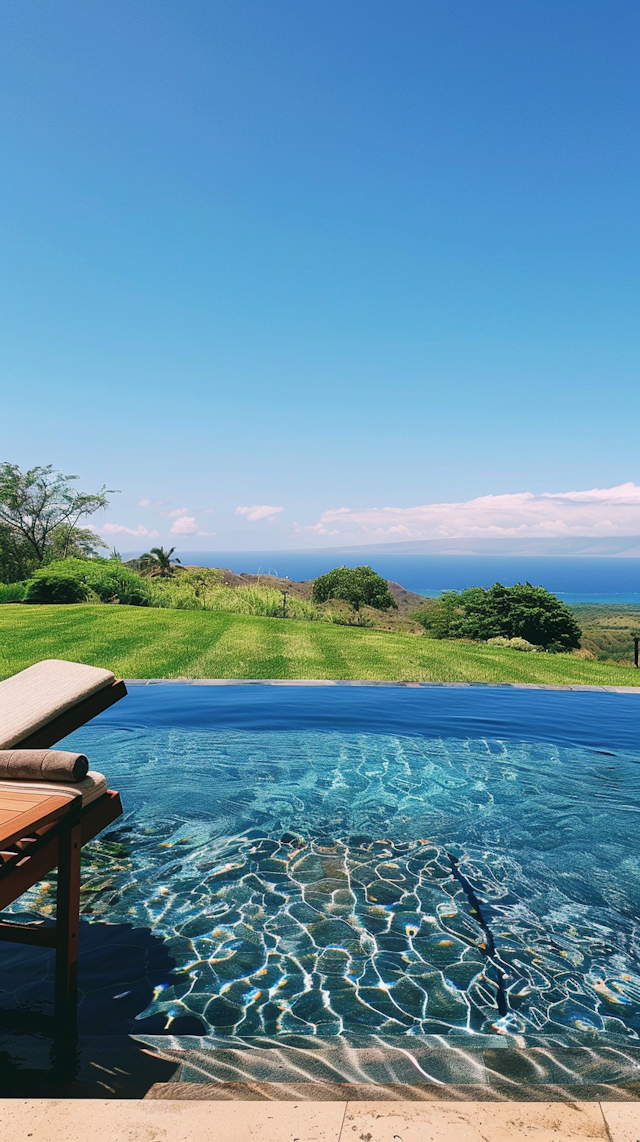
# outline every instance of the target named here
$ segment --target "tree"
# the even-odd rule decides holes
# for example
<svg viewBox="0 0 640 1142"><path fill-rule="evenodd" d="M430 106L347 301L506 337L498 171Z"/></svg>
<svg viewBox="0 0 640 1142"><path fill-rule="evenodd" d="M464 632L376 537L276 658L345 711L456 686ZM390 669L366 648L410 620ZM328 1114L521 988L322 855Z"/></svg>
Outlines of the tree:
<svg viewBox="0 0 640 1142"><path fill-rule="evenodd" d="M33 551L24 538L0 522L0 583L15 583L27 578L31 572L37 565Z"/></svg>
<svg viewBox="0 0 640 1142"><path fill-rule="evenodd" d="M49 549L55 547L62 556L93 553L96 546L103 546L103 542L88 529L79 527L79 521L108 506L107 495L114 491L103 486L97 493L77 492L70 482L77 480L77 476L63 474L54 470L52 466L39 466L24 472L15 464L1 463L0 468L0 522L16 540L24 543L37 564L42 564Z"/></svg>
<svg viewBox="0 0 640 1142"><path fill-rule="evenodd" d="M88 528L76 527L62 527L56 529L52 532L51 541L46 550L43 562L48 563L55 560L64 560L68 558L79 558L83 559L92 558L98 555L101 549L107 549L108 545L103 538Z"/></svg>
<svg viewBox="0 0 640 1142"><path fill-rule="evenodd" d="M489 589L474 587L461 592L446 592L416 616L434 638L465 638L484 641L497 637L525 639L532 644L554 652L567 651L580 646L581 631L570 609L554 595L542 587L525 583L507 587L497 583Z"/></svg>
<svg viewBox="0 0 640 1142"><path fill-rule="evenodd" d="M313 587L313 602L320 603L333 599L341 599L350 604L354 611L358 614L361 606L366 605L385 611L392 607L398 606L390 593L387 582L368 566L360 566L354 569L344 567L335 569L315 580Z"/></svg>
<svg viewBox="0 0 640 1142"><path fill-rule="evenodd" d="M175 547L165 551L164 546L150 548L150 551L141 555L137 562L141 570L145 571L152 576L165 578L171 576L175 573L176 565L180 565L180 561L178 557L173 558Z"/></svg>

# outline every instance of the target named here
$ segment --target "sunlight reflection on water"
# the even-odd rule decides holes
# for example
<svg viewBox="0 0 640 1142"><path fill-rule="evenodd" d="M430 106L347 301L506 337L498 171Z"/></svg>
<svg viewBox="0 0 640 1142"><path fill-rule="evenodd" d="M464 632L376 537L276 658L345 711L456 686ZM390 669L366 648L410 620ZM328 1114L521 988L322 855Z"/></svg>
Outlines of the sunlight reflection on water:
<svg viewBox="0 0 640 1142"><path fill-rule="evenodd" d="M636 843L640 805L637 756L634 752L484 737L462 738L330 730L244 730L221 727L127 725L98 721L73 736L121 792L126 816L86 850L83 899L84 916L149 926L167 940L180 972L178 982L158 991L144 1015L196 1016L204 1034L403 1034L508 1033L545 1035L565 1031L636 1038L640 1029L640 971L637 920L640 910L640 863Z"/></svg>

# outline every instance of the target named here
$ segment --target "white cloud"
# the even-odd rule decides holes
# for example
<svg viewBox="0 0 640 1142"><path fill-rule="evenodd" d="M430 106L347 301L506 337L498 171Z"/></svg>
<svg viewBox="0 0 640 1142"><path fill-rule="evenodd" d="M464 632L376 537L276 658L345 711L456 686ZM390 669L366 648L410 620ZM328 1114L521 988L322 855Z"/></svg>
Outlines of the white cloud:
<svg viewBox="0 0 640 1142"><path fill-rule="evenodd" d="M138 506L142 507L146 507L150 506L152 500L145 498L142 499L138 501Z"/></svg>
<svg viewBox="0 0 640 1142"><path fill-rule="evenodd" d="M100 534L111 535L127 535L138 538L156 538L160 535L157 530L149 530L143 525L139 524L137 528L133 529L120 524L112 523L106 523L102 528L96 529Z"/></svg>
<svg viewBox="0 0 640 1142"><path fill-rule="evenodd" d="M199 528L195 521L195 518L187 515L182 515L174 520L170 530L170 534L180 536L198 534ZM170 514L175 515L175 513Z"/></svg>
<svg viewBox="0 0 640 1142"><path fill-rule="evenodd" d="M197 533L198 536L215 536L217 532L211 531L213 532L208 532L203 530L199 530Z"/></svg>
<svg viewBox="0 0 640 1142"><path fill-rule="evenodd" d="M303 530L309 532L320 535L334 535L339 534L339 529L329 529L321 522L314 525L308 525L303 528Z"/></svg>
<svg viewBox="0 0 640 1142"><path fill-rule="evenodd" d="M537 494L528 492L480 497L466 502L429 504L406 508L393 507L354 509L342 507L323 512L318 523L304 530L320 534L339 534L359 539L415 539L481 537L492 538L534 536L545 537L584 536L598 537L640 534L640 487L629 482L612 488ZM322 531L331 523L337 530L332 532Z"/></svg>
<svg viewBox="0 0 640 1142"><path fill-rule="evenodd" d="M183 507L174 510L168 513L160 513L162 514L166 514L168 518L175 518L183 516L189 511L188 507Z"/></svg>
<svg viewBox="0 0 640 1142"><path fill-rule="evenodd" d="M256 505L251 506L240 506L235 509L235 515L245 515L249 521L255 521L266 518L272 521L277 514L284 511L284 506Z"/></svg>

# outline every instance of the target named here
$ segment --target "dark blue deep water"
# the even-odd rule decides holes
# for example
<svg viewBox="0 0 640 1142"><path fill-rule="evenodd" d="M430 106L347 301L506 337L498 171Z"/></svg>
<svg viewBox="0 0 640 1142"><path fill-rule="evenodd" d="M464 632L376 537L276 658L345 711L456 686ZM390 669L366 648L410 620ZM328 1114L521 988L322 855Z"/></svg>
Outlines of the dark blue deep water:
<svg viewBox="0 0 640 1142"><path fill-rule="evenodd" d="M101 735L111 729L179 729L328 732L416 735L433 738L476 738L495 737L640 751L640 696L635 694L475 685L325 683L303 685L254 683L232 684L130 683L128 697L96 719L81 733L96 732Z"/></svg>
<svg viewBox="0 0 640 1142"><path fill-rule="evenodd" d="M640 1034L640 696L636 694L569 692L478 686L224 685L132 684L129 697L68 739L68 745L84 750L122 796L125 817L85 850L82 914L89 921L132 926L162 940L177 968L136 1013L141 1030L189 1026L189 1034L240 1036L508 1035L636 1042ZM34 889L27 904L35 912L51 912L47 893ZM112 964L104 963L95 985L108 991Z"/></svg>

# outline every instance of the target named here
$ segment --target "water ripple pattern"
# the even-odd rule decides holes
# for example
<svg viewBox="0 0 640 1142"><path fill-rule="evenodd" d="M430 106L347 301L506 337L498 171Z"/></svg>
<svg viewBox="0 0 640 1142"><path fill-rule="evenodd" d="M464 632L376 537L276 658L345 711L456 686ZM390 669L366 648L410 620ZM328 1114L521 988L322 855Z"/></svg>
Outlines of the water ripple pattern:
<svg viewBox="0 0 640 1142"><path fill-rule="evenodd" d="M639 757L629 752L483 739L434 739L386 734L175 728L126 729L95 725L72 736L121 791L127 814L114 829L84 850L83 915L149 926L167 940L178 967L178 982L158 990L144 1016L161 1013L169 1030L177 1016L197 1016L203 1033L229 1036L288 1035L549 1035L584 1032L587 1036L638 1039L640 1028L640 862L637 844L640 806ZM37 889L31 895L31 909L42 909L44 897Z"/></svg>

